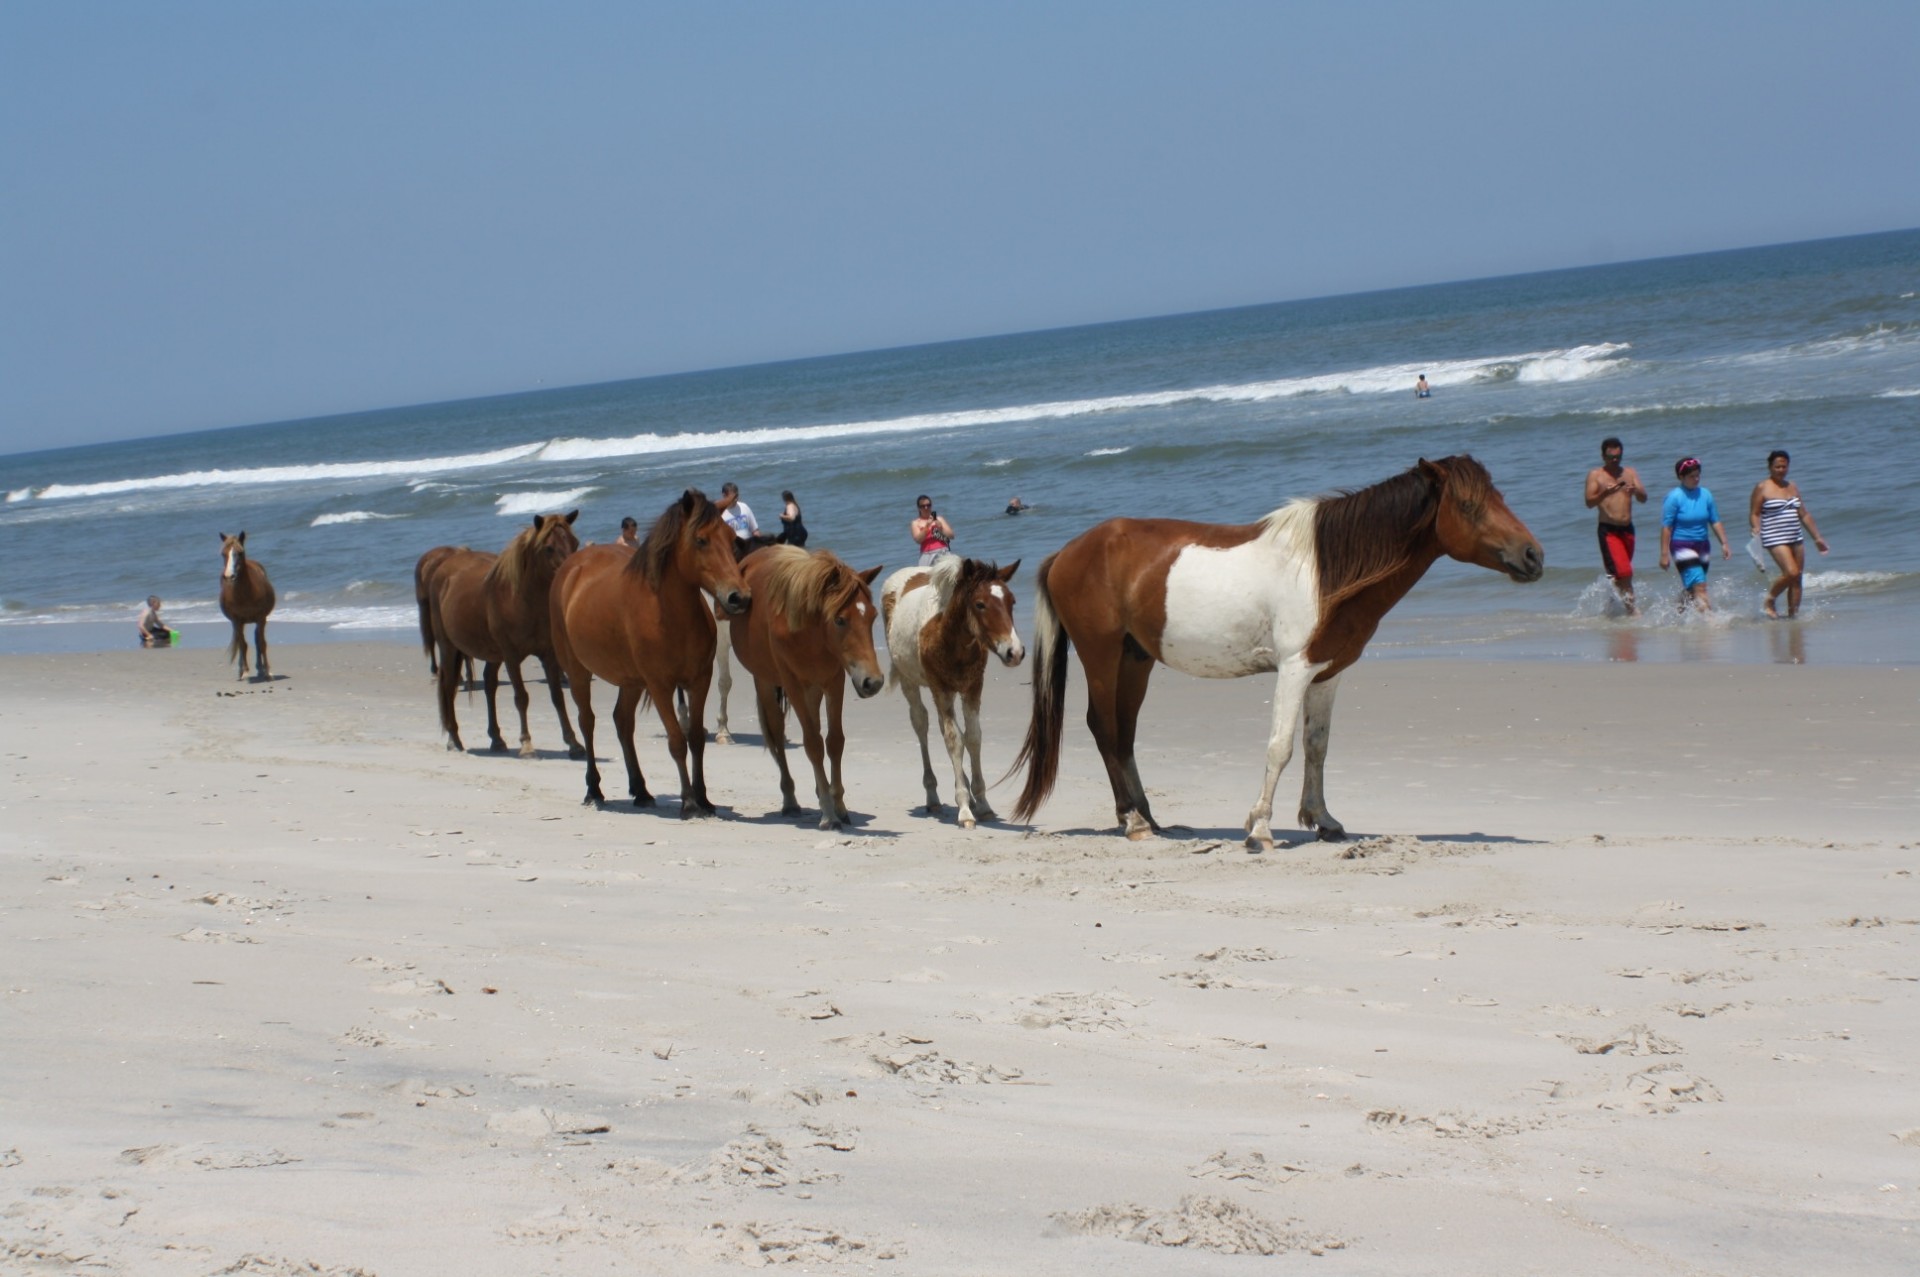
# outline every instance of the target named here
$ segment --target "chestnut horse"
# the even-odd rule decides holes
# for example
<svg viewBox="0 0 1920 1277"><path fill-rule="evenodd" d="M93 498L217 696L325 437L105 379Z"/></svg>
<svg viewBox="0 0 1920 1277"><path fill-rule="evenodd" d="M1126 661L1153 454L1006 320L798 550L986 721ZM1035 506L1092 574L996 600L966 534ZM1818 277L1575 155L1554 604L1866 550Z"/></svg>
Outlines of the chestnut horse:
<svg viewBox="0 0 1920 1277"><path fill-rule="evenodd" d="M801 727L803 746L813 768L820 829L834 829L849 819L842 778L844 678L864 700L885 686L872 635L877 615L870 588L881 567L857 573L831 552L780 545L744 558L741 569L755 601L745 617L729 622L731 648L742 666L753 678L763 739L778 764L784 816L802 814L785 754L785 705L791 705ZM823 700L826 732L822 737Z"/></svg>
<svg viewBox="0 0 1920 1277"><path fill-rule="evenodd" d="M538 515L497 555L462 548L453 550L428 567L425 577L430 622L438 651L438 698L441 721L451 751L463 749L454 708L462 657L483 662L490 750L503 753L507 747L499 728L496 705L499 668L507 667L520 723L520 757L535 755L526 715L530 699L519 667L529 655L540 661L571 758L582 757L583 750L568 719L549 637L549 595L555 571L579 546L571 526L578 516L577 510L567 515Z"/></svg>
<svg viewBox="0 0 1920 1277"><path fill-rule="evenodd" d="M938 816L942 809L927 738L928 716L919 691L924 686L931 694L954 775L956 818L961 828L974 829L977 820L997 820L986 798L980 758L981 744L979 709L989 651L1008 667L1018 666L1026 654L1013 622L1014 597L1007 585L1019 567L1019 560L1003 569L994 564L947 554L930 566L899 569L884 585L883 598L892 681L900 687L908 703L910 719L919 740L928 813ZM965 725L957 724L954 703L959 698ZM971 773L961 752L970 756Z"/></svg>
<svg viewBox="0 0 1920 1277"><path fill-rule="evenodd" d="M661 515L637 551L598 545L586 547L568 559L555 579L551 597L554 649L572 688L586 749L586 803L604 804L593 747L592 679L596 675L620 688L613 712L627 767L630 793L637 807L654 805L638 764L633 732L636 708L650 698L659 712L680 777L682 818L715 812L706 792L703 767L705 736L703 717L717 643L715 620L700 595L706 589L729 614L744 612L751 597L730 543L735 539L716 506L699 490L689 489ZM688 696L688 726L685 730L674 711L674 694L683 688Z"/></svg>
<svg viewBox="0 0 1920 1277"><path fill-rule="evenodd" d="M1058 769L1069 643L1077 648L1088 682L1087 721L1107 770L1122 830L1134 840L1157 831L1133 756L1138 715L1155 661L1192 675L1217 679L1276 672L1265 774L1244 826L1249 849L1271 848L1272 797L1304 712L1306 761L1299 820L1323 839L1340 840L1346 831L1326 809L1322 776L1338 676L1359 657L1382 618L1443 554L1530 583L1544 574L1543 549L1473 457L1462 455L1427 462L1370 487L1288 504L1251 525L1216 525L1165 519L1111 519L1089 530L1041 563L1037 576L1032 720L1014 768L1030 767L1015 818L1030 818L1051 791Z"/></svg>
<svg viewBox="0 0 1920 1277"><path fill-rule="evenodd" d="M429 580L447 558L466 547L443 545L424 552L417 561L414 576L417 609L423 648L429 659L429 673L438 676L437 644L432 624L429 594Z"/></svg>
<svg viewBox="0 0 1920 1277"><path fill-rule="evenodd" d="M219 601L221 610L231 623L233 631L227 654L228 659L238 661L237 680L247 677L248 660L244 629L247 624L254 624L255 665L258 680L271 679L264 633L267 619L275 605L276 596L264 567L251 559L245 549L246 535L244 530L233 536L220 533L222 566Z"/></svg>

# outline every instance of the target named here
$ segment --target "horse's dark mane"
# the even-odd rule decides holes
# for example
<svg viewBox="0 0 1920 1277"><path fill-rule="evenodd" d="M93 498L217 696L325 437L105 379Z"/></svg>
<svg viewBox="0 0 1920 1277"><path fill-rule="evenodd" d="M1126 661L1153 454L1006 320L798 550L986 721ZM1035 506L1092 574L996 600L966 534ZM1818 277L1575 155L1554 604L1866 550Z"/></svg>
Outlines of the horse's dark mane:
<svg viewBox="0 0 1920 1277"><path fill-rule="evenodd" d="M1392 575L1407 564L1421 532L1431 527L1441 499L1428 475L1418 466L1365 488L1344 490L1320 499L1314 512L1314 539L1321 603L1323 611ZM1469 455L1459 454L1434 463L1447 472L1446 491L1464 503L1478 503L1491 488L1489 472Z"/></svg>
<svg viewBox="0 0 1920 1277"><path fill-rule="evenodd" d="M627 570L642 574L651 588L658 590L682 535L706 525L710 521L721 521L721 511L701 490L689 488L662 513L630 560ZM727 535L733 535L731 529L721 524Z"/></svg>

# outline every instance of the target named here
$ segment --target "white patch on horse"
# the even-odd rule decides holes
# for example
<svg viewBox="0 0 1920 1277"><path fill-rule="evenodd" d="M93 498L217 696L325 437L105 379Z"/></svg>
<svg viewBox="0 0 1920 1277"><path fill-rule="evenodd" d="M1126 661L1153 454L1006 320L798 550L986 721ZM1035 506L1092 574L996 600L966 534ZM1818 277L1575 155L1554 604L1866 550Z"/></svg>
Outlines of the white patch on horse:
<svg viewBox="0 0 1920 1277"><path fill-rule="evenodd" d="M1311 553L1298 553L1294 536L1268 535L1229 549L1188 545L1176 558L1166 577L1166 625L1161 637L1161 659L1171 667L1198 677L1228 678L1278 670L1280 662L1304 650L1318 620L1317 574ZM1270 518L1293 514L1292 506Z"/></svg>
<svg viewBox="0 0 1920 1277"><path fill-rule="evenodd" d="M989 586L989 593L996 599L1004 599L1006 596L1006 592L1002 585L996 583Z"/></svg>

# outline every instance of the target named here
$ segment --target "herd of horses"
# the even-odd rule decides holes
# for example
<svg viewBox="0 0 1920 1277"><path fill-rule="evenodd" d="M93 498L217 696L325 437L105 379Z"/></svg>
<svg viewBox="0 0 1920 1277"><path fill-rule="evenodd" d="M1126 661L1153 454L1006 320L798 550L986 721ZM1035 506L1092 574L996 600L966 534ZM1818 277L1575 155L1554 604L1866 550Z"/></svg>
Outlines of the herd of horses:
<svg viewBox="0 0 1920 1277"><path fill-rule="evenodd" d="M419 619L449 750L463 750L454 705L463 666L482 665L491 750L506 751L494 707L500 665L506 665L520 721L520 755L533 756L522 663L540 661L570 757L586 761L586 802L606 803L595 753L595 679L614 688L613 720L635 805L654 805L635 750L635 715L650 702L658 714L678 773L681 817L715 813L704 779L705 707L718 669L720 740L725 741L729 654L752 678L762 740L778 766L783 815L803 815L786 757L786 715L798 720L822 830L848 822L842 767L845 689L869 698L890 683L902 690L921 749L927 812L943 814L922 693L931 698L953 777L954 808L961 827L995 819L981 765L980 701L989 659L1017 667L1027 654L1015 627L1011 582L1018 568L954 556L892 573L874 602L879 566L858 572L832 553L738 538L706 495L691 488L662 512L638 548L580 544L572 528L579 514L538 515L497 554L443 545L421 555L414 572ZM1060 764L1069 650L1077 650L1087 684L1087 724L1107 772L1121 831L1134 840L1158 832L1135 761L1135 728L1155 665L1206 678L1277 675L1263 777L1244 825L1248 848L1272 848L1272 798L1301 726L1306 756L1299 822L1326 840L1345 837L1325 803L1323 773L1336 686L1388 612L1443 555L1530 583L1544 574L1543 549L1471 456L1428 461L1372 486L1293 502L1248 525L1115 517L1095 526L1043 560L1035 573L1033 709L1011 774L1027 769L1012 817L1030 821L1053 789ZM231 652L245 674L244 618L255 623L258 666L267 675L264 618L274 599L263 570L245 558L244 535L223 538L222 607L235 626ZM883 677L874 640L875 621L883 622L891 670ZM580 728L576 737L561 693L570 690Z"/></svg>

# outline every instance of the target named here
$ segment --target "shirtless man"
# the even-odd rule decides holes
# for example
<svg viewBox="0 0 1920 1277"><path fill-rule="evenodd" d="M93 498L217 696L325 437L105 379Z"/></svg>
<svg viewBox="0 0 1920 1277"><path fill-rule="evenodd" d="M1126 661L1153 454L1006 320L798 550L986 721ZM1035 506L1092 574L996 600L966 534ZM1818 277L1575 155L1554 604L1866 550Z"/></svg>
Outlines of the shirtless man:
<svg viewBox="0 0 1920 1277"><path fill-rule="evenodd" d="M1619 438L1609 437L1601 443L1602 465L1590 470L1585 480L1585 506L1598 510L1598 539L1603 567L1630 615L1637 615L1632 577L1635 534L1632 519L1632 503L1647 503L1648 493L1634 468L1622 466L1623 444Z"/></svg>

